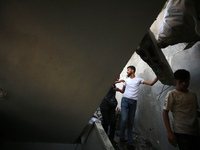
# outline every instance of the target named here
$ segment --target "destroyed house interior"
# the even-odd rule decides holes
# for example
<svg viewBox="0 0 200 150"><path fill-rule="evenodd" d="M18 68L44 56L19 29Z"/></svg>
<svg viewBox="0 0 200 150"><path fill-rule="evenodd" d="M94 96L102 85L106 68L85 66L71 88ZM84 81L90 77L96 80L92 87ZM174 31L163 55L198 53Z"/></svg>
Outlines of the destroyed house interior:
<svg viewBox="0 0 200 150"><path fill-rule="evenodd" d="M189 89L195 92L200 107L200 73L199 69L200 61L200 0L158 0L122 1L87 1L76 0L72 1L56 0L43 1L37 0L0 0L0 66L1 70L0 77L0 149L5 150L95 150L112 150L117 149L109 140L101 125L101 121L97 119L91 123L91 119L97 111L103 99L118 76L124 80L127 76L127 66L134 65L137 69L136 76L151 82L156 76L159 80L152 86L141 85L139 91L139 99L134 120L134 131L143 135L155 150L179 150L169 144L162 114L165 98L168 91L173 89L176 85L173 74L178 69L185 69L189 71L191 76ZM121 107L122 94L117 91L116 96L118 102L117 109ZM141 150L144 144L136 144ZM115 86L122 87L121 83Z"/></svg>

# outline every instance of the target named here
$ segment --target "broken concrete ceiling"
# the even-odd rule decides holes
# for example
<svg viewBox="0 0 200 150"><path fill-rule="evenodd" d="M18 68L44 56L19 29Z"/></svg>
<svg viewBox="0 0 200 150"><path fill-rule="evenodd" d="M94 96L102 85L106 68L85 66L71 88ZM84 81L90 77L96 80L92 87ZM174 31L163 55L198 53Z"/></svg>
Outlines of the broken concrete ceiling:
<svg viewBox="0 0 200 150"><path fill-rule="evenodd" d="M175 85L175 83L173 73L171 68L160 47L158 46L157 42L153 33L149 30L142 40L140 44L136 50L137 54L150 66L155 73L161 83L165 85Z"/></svg>
<svg viewBox="0 0 200 150"><path fill-rule="evenodd" d="M0 0L0 66L1 70L0 77L0 87L7 92L7 99L0 101L0 114L1 122L0 127L1 139L15 141L60 142L74 143L80 135L89 120L113 82L127 62L164 5L164 1L157 0L147 1L146 0L134 1L130 0L121 2L112 0L110 1L86 1L76 0L72 1L56 0L43 1L37 0Z"/></svg>

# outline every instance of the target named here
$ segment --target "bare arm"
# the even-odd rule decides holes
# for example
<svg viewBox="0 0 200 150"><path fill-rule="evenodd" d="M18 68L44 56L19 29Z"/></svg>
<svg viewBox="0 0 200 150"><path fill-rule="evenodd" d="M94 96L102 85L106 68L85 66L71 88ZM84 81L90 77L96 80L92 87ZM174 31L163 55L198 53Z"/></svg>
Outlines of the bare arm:
<svg viewBox="0 0 200 150"><path fill-rule="evenodd" d="M117 83L126 82L123 80L118 80L120 81L115 81L115 85Z"/></svg>
<svg viewBox="0 0 200 150"><path fill-rule="evenodd" d="M124 93L125 89L125 85L124 84L122 89L116 88L116 91L118 91L122 93Z"/></svg>
<svg viewBox="0 0 200 150"><path fill-rule="evenodd" d="M169 114L168 116L169 111L165 110L163 110L163 117L166 129L167 129L168 139L168 140L170 143L171 144L176 147L177 145L177 140L173 132L172 131L169 120Z"/></svg>
<svg viewBox="0 0 200 150"><path fill-rule="evenodd" d="M158 80L157 76L153 81L149 82L147 81L143 81L143 84L150 85L151 86L155 84Z"/></svg>

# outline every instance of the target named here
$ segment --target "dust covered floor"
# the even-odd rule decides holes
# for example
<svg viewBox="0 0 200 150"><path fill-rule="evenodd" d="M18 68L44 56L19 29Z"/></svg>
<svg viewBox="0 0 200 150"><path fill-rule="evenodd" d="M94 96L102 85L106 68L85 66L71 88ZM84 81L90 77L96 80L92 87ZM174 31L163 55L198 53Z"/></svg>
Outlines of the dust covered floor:
<svg viewBox="0 0 200 150"><path fill-rule="evenodd" d="M132 150L157 150L147 138L137 131L133 129L133 137L134 149ZM114 148L116 149L114 150L129 150L125 147L126 148L121 148L120 145L119 131L120 131L121 114L121 113L117 108L116 115L116 130L114 140L116 142L112 143ZM102 118L99 106L97 110L94 114L94 117L101 122L102 122Z"/></svg>
<svg viewBox="0 0 200 150"><path fill-rule="evenodd" d="M136 131L134 131L133 134L134 150L157 150L146 137L145 137L140 133ZM119 131L117 131L115 136L114 141L117 143L112 143L114 148L116 149L114 150L128 150L125 145L125 148L120 147L120 144Z"/></svg>

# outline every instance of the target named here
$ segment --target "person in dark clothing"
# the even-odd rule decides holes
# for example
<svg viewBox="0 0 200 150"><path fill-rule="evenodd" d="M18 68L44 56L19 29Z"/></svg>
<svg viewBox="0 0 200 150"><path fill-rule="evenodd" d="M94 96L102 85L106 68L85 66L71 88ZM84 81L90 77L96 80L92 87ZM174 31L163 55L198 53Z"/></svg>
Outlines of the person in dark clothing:
<svg viewBox="0 0 200 150"><path fill-rule="evenodd" d="M109 91L102 101L101 106L100 104L100 108L102 116L102 125L106 133L107 133L112 144L114 142L114 138L115 130L116 121L115 110L118 103L115 97L116 93L116 88L115 84L117 83L124 82L124 80L120 80L119 82L119 77L118 77L115 82L111 87ZM108 135L108 131L108 130L110 126L110 128L109 133Z"/></svg>

